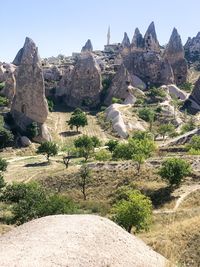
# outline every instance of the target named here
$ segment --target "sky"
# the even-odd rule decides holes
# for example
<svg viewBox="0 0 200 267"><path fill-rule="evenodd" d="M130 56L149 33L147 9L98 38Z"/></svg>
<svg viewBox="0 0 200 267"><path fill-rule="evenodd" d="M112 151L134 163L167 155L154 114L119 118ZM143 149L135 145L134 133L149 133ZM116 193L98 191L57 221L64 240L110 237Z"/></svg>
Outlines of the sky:
<svg viewBox="0 0 200 267"><path fill-rule="evenodd" d="M95 50L102 50L106 42L106 37L109 24L111 31L111 43L122 42L124 32L126 31L131 40L136 26L144 34L151 21L155 21L156 30L159 42L163 45L167 43L171 34L173 27L177 28L182 38L184 44L189 36L194 37L200 30L200 19L199 15L200 5L200 0L131 0L8 0L0 0L1 12L1 22L0 30L1 34L0 47L0 61L5 62L11 62L14 58L18 51L23 45L26 36L32 38L38 47L40 55L43 58L63 54L68 56L75 52L79 52L87 39L91 39L93 46Z"/></svg>

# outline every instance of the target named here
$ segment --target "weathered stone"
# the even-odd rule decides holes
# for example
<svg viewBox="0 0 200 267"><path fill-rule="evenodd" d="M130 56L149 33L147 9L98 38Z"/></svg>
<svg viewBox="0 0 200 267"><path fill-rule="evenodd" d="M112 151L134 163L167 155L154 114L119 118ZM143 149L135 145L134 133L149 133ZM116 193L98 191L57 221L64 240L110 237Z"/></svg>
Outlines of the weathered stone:
<svg viewBox="0 0 200 267"><path fill-rule="evenodd" d="M195 37L191 38L189 37L184 47L185 51L185 57L186 57L188 61L194 62L199 61L200 57L200 32L198 32L198 33Z"/></svg>
<svg viewBox="0 0 200 267"><path fill-rule="evenodd" d="M156 32L154 22L152 22L149 26L145 34L144 39L144 45L145 49L147 52L152 51L160 53L160 46L158 41Z"/></svg>
<svg viewBox="0 0 200 267"><path fill-rule="evenodd" d="M59 81L61 78L62 77L61 72L57 66L52 66L54 67L47 68L43 68L43 73L45 82L46 81Z"/></svg>
<svg viewBox="0 0 200 267"><path fill-rule="evenodd" d="M199 78L195 84L194 88L188 99L186 101L184 105L183 109L187 109L189 113L194 114L195 114L200 111L200 76Z"/></svg>
<svg viewBox="0 0 200 267"><path fill-rule="evenodd" d="M7 97L9 101L9 104L11 104L15 93L16 87L16 83L15 74L16 66L12 64L7 64L5 63L0 66L1 72L2 75L0 80L5 82L5 86L4 87L1 91L1 95L3 95Z"/></svg>
<svg viewBox="0 0 200 267"><path fill-rule="evenodd" d="M143 51L144 47L144 39L138 28L136 28L135 31L134 35L132 40L131 47L132 50L136 50L140 49L140 50L142 49Z"/></svg>
<svg viewBox="0 0 200 267"><path fill-rule="evenodd" d="M43 73L40 64L40 59L38 54L38 50L34 42L30 38L26 38L24 46L18 53L14 61L14 63L19 66L16 71L16 91L11 108L11 112L16 124L22 131L26 131L27 126L33 122L37 122L39 126L43 125L47 119L48 113L48 105L45 97L45 93Z"/></svg>
<svg viewBox="0 0 200 267"><path fill-rule="evenodd" d="M72 75L72 70L73 72L74 66L72 65L68 67L64 72L56 90L55 96L57 97L61 97L61 96L65 97L67 94L67 89L70 87ZM67 99L66 100L67 102Z"/></svg>
<svg viewBox="0 0 200 267"><path fill-rule="evenodd" d="M86 43L82 48L81 52L92 52L93 51L93 47L90 39L88 39Z"/></svg>
<svg viewBox="0 0 200 267"><path fill-rule="evenodd" d="M32 143L28 137L24 136L23 135L20 139L21 144L23 147L27 147L32 145Z"/></svg>
<svg viewBox="0 0 200 267"><path fill-rule="evenodd" d="M122 41L122 47L125 47L123 48L128 47L130 46L130 40L126 32L124 33L124 37Z"/></svg>
<svg viewBox="0 0 200 267"><path fill-rule="evenodd" d="M79 106L92 108L97 106L100 102L100 94L102 89L101 72L100 68L92 53L86 52L81 54L71 74L71 81L69 86L66 90L66 105L73 107L77 107Z"/></svg>
<svg viewBox="0 0 200 267"><path fill-rule="evenodd" d="M176 85L172 84L170 85L166 85L168 86L164 85L160 87L165 90L166 90L168 94L170 94L171 97L175 96L177 98L184 101L185 100L188 98L188 94L184 91L177 87Z"/></svg>
<svg viewBox="0 0 200 267"><path fill-rule="evenodd" d="M136 76L132 74L132 76L129 72L126 67L122 64L113 79L110 87L108 90L108 94L105 100L105 104L109 105L112 101L112 97L114 97L119 98L124 100L127 98L128 94L128 85L130 84L134 87L145 89L146 87L146 85Z"/></svg>
<svg viewBox="0 0 200 267"><path fill-rule="evenodd" d="M184 57L184 49L182 43L181 38L176 28L174 28L168 44L165 50L164 54L164 58L166 58L169 62L172 67L175 81L176 84L179 85L185 83L187 79L187 70L188 70L187 66L187 62Z"/></svg>
<svg viewBox="0 0 200 267"><path fill-rule="evenodd" d="M127 69L131 75L135 75L138 77L147 84L150 85L152 84L155 85L171 84L174 83L174 78L172 69L167 59L163 59L161 55L158 53L154 51L145 52L141 51L132 51L131 53L127 55L124 59L124 64Z"/></svg>

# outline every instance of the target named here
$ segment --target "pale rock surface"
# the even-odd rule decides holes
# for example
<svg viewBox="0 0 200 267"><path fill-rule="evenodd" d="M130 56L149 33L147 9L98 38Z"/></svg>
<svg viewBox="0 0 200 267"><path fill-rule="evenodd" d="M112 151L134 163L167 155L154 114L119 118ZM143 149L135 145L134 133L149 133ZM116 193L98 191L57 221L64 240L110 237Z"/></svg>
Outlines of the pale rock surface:
<svg viewBox="0 0 200 267"><path fill-rule="evenodd" d="M168 93L172 96L171 97L175 96L179 99L184 101L188 98L189 94L177 87L176 85L172 84L170 85L164 85L160 87L168 92L166 93Z"/></svg>
<svg viewBox="0 0 200 267"><path fill-rule="evenodd" d="M62 75L62 74L58 67L57 66L53 66L48 68L43 68L43 73L45 82L46 81L59 81L61 79Z"/></svg>
<svg viewBox="0 0 200 267"><path fill-rule="evenodd" d="M74 66L72 65L68 67L64 72L57 88L56 87L56 91L55 95L56 97L65 96L67 95L67 91L70 86L71 82L72 74L72 70L73 72Z"/></svg>
<svg viewBox="0 0 200 267"><path fill-rule="evenodd" d="M130 234L110 220L98 216L90 215L58 215L45 217L29 222L7 233L0 237L0 257L1 267L52 267L56 266L81 267L148 267L166 267L168 261L162 256L154 251L138 238Z"/></svg>
<svg viewBox="0 0 200 267"><path fill-rule="evenodd" d="M0 82L5 82L5 86L4 87L1 91L1 95L2 95L8 98L9 102L10 106L11 105L16 89L16 83L15 74L16 66L12 64L4 63L2 64L0 64Z"/></svg>
<svg viewBox="0 0 200 267"><path fill-rule="evenodd" d="M172 33L168 44L164 52L164 58L166 58L169 62L172 67L174 76L175 82L177 85L185 83L187 80L187 70L188 72L187 61L185 60L185 56L184 49L182 43L181 38L176 28L174 28Z"/></svg>
<svg viewBox="0 0 200 267"><path fill-rule="evenodd" d="M42 69L40 65L40 58L38 54L38 50L35 44L31 39L27 37L25 41L24 47L19 51L13 63L18 66L16 72L16 93L13 100L11 108L11 113L14 119L16 124L22 131L26 131L26 127L33 122L37 122L39 127L42 128L47 118L48 114L48 106L47 101L45 97L45 91L43 74ZM45 132L45 137L47 134Z"/></svg>
<svg viewBox="0 0 200 267"><path fill-rule="evenodd" d="M136 28L134 34L131 45L131 49L136 50L137 50L140 49L138 50L144 49L144 39L138 28Z"/></svg>

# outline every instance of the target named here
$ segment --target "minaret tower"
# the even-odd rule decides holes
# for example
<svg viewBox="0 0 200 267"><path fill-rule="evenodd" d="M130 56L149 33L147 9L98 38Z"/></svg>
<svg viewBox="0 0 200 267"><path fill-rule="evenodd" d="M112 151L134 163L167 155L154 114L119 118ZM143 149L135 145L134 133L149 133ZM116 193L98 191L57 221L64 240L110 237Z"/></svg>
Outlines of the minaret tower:
<svg viewBox="0 0 200 267"><path fill-rule="evenodd" d="M110 45L110 26L108 27L107 38L107 45Z"/></svg>

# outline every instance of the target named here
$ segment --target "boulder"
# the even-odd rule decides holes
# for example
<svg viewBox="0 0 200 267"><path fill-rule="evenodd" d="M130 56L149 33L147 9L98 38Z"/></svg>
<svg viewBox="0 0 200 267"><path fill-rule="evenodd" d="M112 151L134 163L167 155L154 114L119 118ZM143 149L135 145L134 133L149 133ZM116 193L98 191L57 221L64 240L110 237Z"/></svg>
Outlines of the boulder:
<svg viewBox="0 0 200 267"><path fill-rule="evenodd" d="M127 232L109 219L93 215L58 215L40 218L29 222L5 234L0 237L0 246L1 244L0 257L1 267L11 267L18 266L23 267L27 266L31 267L36 266L54 267L58 266L81 267L104 267L108 266L119 267L146 267L163 267L170 263L165 258L146 245L143 241Z"/></svg>
<svg viewBox="0 0 200 267"><path fill-rule="evenodd" d="M87 107L92 108L97 106L100 102L100 95L102 88L101 70L97 62L92 53L89 52L81 53L81 54L71 73L71 81L68 87L66 87L66 104L71 107Z"/></svg>
<svg viewBox="0 0 200 267"><path fill-rule="evenodd" d="M158 41L156 32L154 22L151 22L151 23L148 28L145 34L144 39L144 47L147 52L152 51L159 53L160 53L160 46Z"/></svg>
<svg viewBox="0 0 200 267"><path fill-rule="evenodd" d="M173 70L174 78L175 83L178 85L185 83L187 80L187 70L188 72L187 62L184 55L184 49L182 43L181 38L176 28L174 28L168 44L164 52L164 58L166 58L169 62Z"/></svg>
<svg viewBox="0 0 200 267"><path fill-rule="evenodd" d="M28 137L24 136L23 135L20 139L20 140L22 147L27 147L32 145L32 143Z"/></svg>
<svg viewBox="0 0 200 267"><path fill-rule="evenodd" d="M170 94L171 97L175 96L179 99L185 101L188 97L189 94L188 94L184 91L177 87L176 85L172 84L170 85L164 85L160 87L165 90L166 90L168 94Z"/></svg>
<svg viewBox="0 0 200 267"><path fill-rule="evenodd" d="M93 51L93 47L90 39L88 39L86 43L82 48L81 52L92 52Z"/></svg>
<svg viewBox="0 0 200 267"><path fill-rule="evenodd" d="M27 126L33 122L37 122L39 127L43 127L48 115L48 106L47 101L45 97L45 91L43 74L42 69L40 65L40 58L38 54L38 50L35 44L31 39L27 37L25 41L24 47L19 51L13 63L17 65L16 76L16 93L13 100L11 108L11 113L16 124L22 131L26 131Z"/></svg>
<svg viewBox="0 0 200 267"><path fill-rule="evenodd" d="M122 47L125 48L130 46L130 40L126 32L124 33L124 37L121 44L122 44Z"/></svg>

